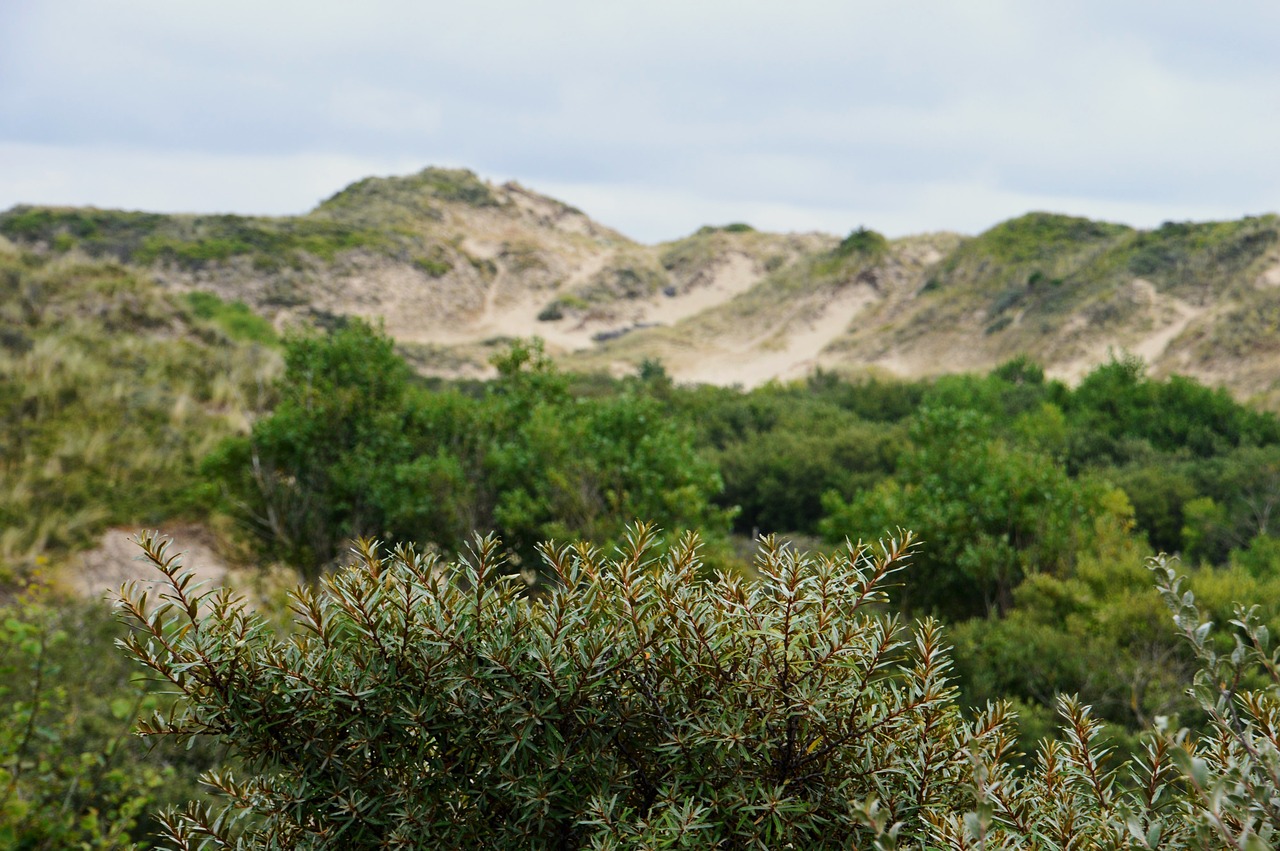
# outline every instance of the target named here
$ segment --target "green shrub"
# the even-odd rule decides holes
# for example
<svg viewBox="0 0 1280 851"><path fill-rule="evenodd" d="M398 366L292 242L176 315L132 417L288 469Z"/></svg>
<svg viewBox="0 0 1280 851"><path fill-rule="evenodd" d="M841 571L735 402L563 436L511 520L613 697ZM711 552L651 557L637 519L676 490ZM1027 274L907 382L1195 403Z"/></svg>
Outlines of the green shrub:
<svg viewBox="0 0 1280 851"><path fill-rule="evenodd" d="M696 537L657 552L652 529L640 525L616 555L607 559L589 545L543 547L555 583L534 598L503 567L495 538L477 538L470 556L454 563L361 541L353 566L293 596L300 632L282 638L227 591L200 591L154 535L140 538L144 553L164 577L157 600L127 589L120 604L135 627L124 647L181 695L176 710L140 725L144 736L216 737L243 761L245 775L210 771L203 780L226 799L221 809L196 803L161 816L170 839L182 848L638 848L1267 849L1280 836L1274 798L1280 764L1280 658L1255 610L1237 609L1234 650L1217 653L1195 600L1165 561L1151 564L1178 628L1202 662L1193 693L1214 726L1199 742L1159 721L1135 758L1116 765L1094 713L1071 696L1060 698L1061 736L1041 742L1030 768L1017 767L1008 708L994 705L969 722L957 710L939 627L928 620L911 629L881 613L882 587L909 555L911 536L832 557L810 558L767 538L761 545L757 581L702 579Z"/></svg>
<svg viewBox="0 0 1280 851"><path fill-rule="evenodd" d="M882 234L864 227L859 227L842 240L835 250L836 255L843 257L859 254L877 256L886 252L889 247L888 241Z"/></svg>
<svg viewBox="0 0 1280 851"><path fill-rule="evenodd" d="M444 257L442 253L438 253L431 256L416 257L413 261L414 265L431 277L438 278L446 274L452 270L452 264Z"/></svg>
<svg viewBox="0 0 1280 851"><path fill-rule="evenodd" d="M713 465L693 449L689 425L666 415L657 401L644 394L616 394L600 399L575 399L568 391L568 383L537 345L508 342L494 361L500 375L476 398L454 391L426 392L412 382L411 371L385 335L356 320L326 336L297 337L286 342L286 370L279 386L280 402L271 415L257 420L250 436L229 439L205 460L204 472L226 489L229 509L257 534L265 552L315 575L355 537L374 536L403 542L425 536L452 551L464 545L473 528L496 529L529 564L537 563L537 543L548 538L581 538L600 544L616 543L630 518L647 515L676 530L699 528L712 537L727 530L730 513L710 505L722 485Z"/></svg>
<svg viewBox="0 0 1280 851"><path fill-rule="evenodd" d="M0 233L19 243L29 245L44 243L61 252L77 246L92 256L126 260L139 246L143 238L165 222L168 217L157 214L83 208L55 208L20 206L0 214Z"/></svg>
<svg viewBox="0 0 1280 851"><path fill-rule="evenodd" d="M144 735L216 735L244 759L249 775L212 774L206 781L229 798L224 811L193 807L165 818L178 843L209 839L205 847L374 848L839 848L870 846L877 821L902 822L899 839L924 838L930 822L966 809L973 754L995 762L1008 741L1007 723L998 710L967 724L956 711L938 625L928 621L911 629L878 613L882 583L901 567L910 539L814 559L766 540L759 556L760 581L703 580L696 538L656 553L653 530L639 526L619 554L608 559L589 547L544 547L544 558L559 581L532 600L517 579L505 578L495 539L477 540L472 557L451 565L401 549L390 555L365 544L357 565L295 596L302 634L280 639L225 594L197 593L153 537L141 541L149 559L167 575L166 605L153 615L132 594L123 604L140 631L128 643L133 654L186 695L178 713L143 725Z"/></svg>
<svg viewBox="0 0 1280 851"><path fill-rule="evenodd" d="M902 453L895 476L853 495L849 502L833 491L822 498L827 514L818 529L829 541L880 535L900 518L908 518L933 545L917 559L917 569L908 575L896 600L908 611L929 612L953 621L1008 610L1014 590L1026 577L1036 573L1067 574L1076 558L1081 530L1100 510L1094 489L1070 479L1052 457L995 439L989 417L972 410L942 406L923 409L911 424L911 445Z"/></svg>
<svg viewBox="0 0 1280 851"><path fill-rule="evenodd" d="M1006 315L1002 315L984 328L984 334L989 335L995 334L1009 327L1013 322L1013 317Z"/></svg>
<svg viewBox="0 0 1280 851"><path fill-rule="evenodd" d="M564 318L564 308L561 302L558 300L550 303L541 310L536 317L538 321L556 321Z"/></svg>
<svg viewBox="0 0 1280 851"><path fill-rule="evenodd" d="M1050 258L1057 252L1078 250L1092 243L1104 243L1130 233L1130 229L1125 226L1056 214L1032 212L996 225L973 240L969 247L988 253L997 261L1011 263L1033 262L1037 260Z"/></svg>
<svg viewBox="0 0 1280 851"><path fill-rule="evenodd" d="M151 690L140 690L132 681L137 667L126 663L112 643L123 631L100 601L84 602L51 599L43 588L31 588L19 599L0 608L0 847L28 851L55 851L76 848L104 850L147 847L158 826L151 817L156 807L188 800L197 793L194 775L212 765L208 749L176 750L163 743L145 743L131 733L138 718L167 708L170 699Z"/></svg>
<svg viewBox="0 0 1280 851"><path fill-rule="evenodd" d="M171 217L155 225L141 237L139 244L127 259L143 265L163 261L187 268L196 269L242 256L251 258L256 269L274 271L284 267L302 267L307 256L331 262L343 251L387 245L386 235L369 229L321 219L305 218L287 218L275 219L220 215L186 219Z"/></svg>
<svg viewBox="0 0 1280 851"><path fill-rule="evenodd" d="M1200 847L1228 847L1248 850L1274 848L1280 839L1280 810L1275 803L1280 777L1280 649L1273 649L1271 635L1258 606L1237 605L1230 623L1232 647L1222 653L1211 634L1212 626L1174 568L1163 558L1153 563L1160 593L1172 613L1176 627L1195 652L1200 665L1190 693L1211 721L1210 734L1196 742L1181 741L1182 747L1171 750L1190 787L1191 808Z"/></svg>

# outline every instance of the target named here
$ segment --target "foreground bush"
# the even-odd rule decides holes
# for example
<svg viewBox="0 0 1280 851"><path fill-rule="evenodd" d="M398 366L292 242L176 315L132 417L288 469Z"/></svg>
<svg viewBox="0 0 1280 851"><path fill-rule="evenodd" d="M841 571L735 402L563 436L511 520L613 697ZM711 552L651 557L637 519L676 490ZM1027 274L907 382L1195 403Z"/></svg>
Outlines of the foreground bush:
<svg viewBox="0 0 1280 851"><path fill-rule="evenodd" d="M701 847L844 848L859 835L870 842L869 817L908 824L907 834L966 805L972 750L995 762L1008 736L998 713L967 725L956 709L938 626L927 621L913 630L877 612L883 581L901 566L909 541L852 550L839 559L813 559L767 543L760 556L761 582L701 581L695 540L687 539L664 554L652 553L653 532L640 527L615 559L585 548L545 548L544 556L557 582L534 601L526 598L522 581L505 575L496 540L479 540L471 558L450 566L403 549L388 556L369 546L354 567L297 596L295 606L304 632L280 638L223 592L200 593L152 537L141 543L171 583L158 608L132 594L122 603L143 628L128 642L133 653L188 695L184 710L146 725L143 732L220 736L243 757L251 775L208 777L231 801L223 814L192 807L168 821L179 846L231 847L239 834L254 848L470 847L511 848Z"/></svg>
<svg viewBox="0 0 1280 851"><path fill-rule="evenodd" d="M477 539L471 556L451 565L401 548L390 554L362 545L356 565L295 596L299 633L282 638L224 591L202 592L154 536L140 542L165 579L157 601L130 589L120 603L135 627L127 649L185 696L177 711L142 725L146 735L217 736L241 758L247 774L210 773L205 780L228 799L222 811L194 805L163 818L178 848L955 848L1267 848L1276 836L1276 662L1262 653L1267 637L1244 613L1240 629L1253 638L1225 659L1213 655L1193 602L1164 568L1163 587L1181 626L1209 665L1197 688L1218 726L1200 745L1169 735L1152 735L1142 759L1112 767L1089 709L1065 698L1063 736L1042 745L1033 768L1014 768L1012 718L999 706L967 721L957 708L939 628L930 620L911 628L882 611L883 586L910 554L910 536L833 558L804 556L766 539L760 551L757 582L724 576L703 582L695 538L655 553L653 530L640 526L614 558L584 546L543 548L553 582L535 599L504 567L495 539ZM1247 670L1260 661L1269 681Z"/></svg>

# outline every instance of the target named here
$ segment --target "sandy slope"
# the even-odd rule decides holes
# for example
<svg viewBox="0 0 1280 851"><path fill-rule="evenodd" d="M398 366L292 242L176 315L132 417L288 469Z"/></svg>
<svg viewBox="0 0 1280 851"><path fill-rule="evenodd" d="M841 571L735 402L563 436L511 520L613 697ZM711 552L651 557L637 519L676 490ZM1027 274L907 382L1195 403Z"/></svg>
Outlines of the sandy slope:
<svg viewBox="0 0 1280 851"><path fill-rule="evenodd" d="M104 533L97 546L80 554L64 575L73 592L86 598L113 599L123 584L136 581L150 588L161 575L144 557L136 541L139 529L113 529ZM169 553L182 553L182 564L194 572L198 581L214 586L224 584L229 572L228 564L216 553L214 540L207 530L199 526L177 526L162 533L171 539Z"/></svg>
<svg viewBox="0 0 1280 851"><path fill-rule="evenodd" d="M1145 302L1152 329L1145 334L1131 333L1118 340L1097 340L1085 348L1082 354L1073 360L1050 367L1045 372L1052 377L1074 383L1115 353L1126 352L1139 357L1148 364L1156 364L1164 358L1172 343L1193 323L1208 315L1210 308L1194 306L1180 299L1160 294L1150 282L1137 277L1131 285L1136 295Z"/></svg>
<svg viewBox="0 0 1280 851"><path fill-rule="evenodd" d="M1280 287L1280 240L1249 267L1249 280L1224 282L1200 304L1191 281L1161 278L1164 293L1148 281L1093 270L1094 278L1056 278L1087 287L1077 300L1045 298L1042 289L1021 301L999 301L1021 283L1003 279L999 254L965 254L961 248L981 242L945 232L897 239L871 274L871 292L784 277L787 269L828 260L839 239L821 234L773 234L708 227L683 240L652 246L639 245L566 205L512 183L487 187L492 197L481 204L428 197L421 220L395 220L413 239L393 250L358 249L271 273L255 270L244 257L198 269L152 268L158 280L177 289L201 289L246 302L285 327L293 323L330 324L335 314L381 320L423 372L447 377L492 375L487 359L512 338L542 337L552 355L578 368L631 372L645 358L658 358L679 380L754 386L771 379L799 377L816 366L853 370L879 369L907 378L988 368L1023 354L1043 363L1051 376L1073 380L1125 350L1141 357L1158 373L1176 370L1249 394L1280 391L1280 347L1272 353L1264 333L1273 323L1271 302L1248 295ZM1216 324L1233 311L1247 310L1260 345L1224 357L1217 343L1231 334ZM376 216L396 193L372 193L368 215ZM558 320L538 320L554 302L565 314Z"/></svg>
<svg viewBox="0 0 1280 851"><path fill-rule="evenodd" d="M867 286L847 288L819 306L816 315L798 310L783 318L766 332L728 350L672 366L672 376L682 381L734 385L752 388L771 381L802 378L818 367L831 364L832 358L823 360L822 353L871 304L878 300L877 294Z"/></svg>

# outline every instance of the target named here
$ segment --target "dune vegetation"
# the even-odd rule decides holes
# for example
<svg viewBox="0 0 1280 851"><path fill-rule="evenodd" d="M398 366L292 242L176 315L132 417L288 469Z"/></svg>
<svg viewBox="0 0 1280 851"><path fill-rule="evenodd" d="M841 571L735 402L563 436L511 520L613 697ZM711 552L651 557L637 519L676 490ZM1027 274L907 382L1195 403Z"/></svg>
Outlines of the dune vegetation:
<svg viewBox="0 0 1280 851"><path fill-rule="evenodd" d="M0 599L0 844L21 848L189 846L410 847L490 842L493 847L1027 847L1074 835L1096 848L1261 848L1275 843L1275 667L1269 639L1280 627L1280 418L1266 408L1277 222L1272 217L1142 230L1035 213L973 238L781 237L730 224L660 247L636 246L525 190L432 170L411 178L359 183L295 220L18 208L0 217ZM840 330L829 352L938 355L950 327L964 328L990 368L913 377L847 366L744 387L682 382L667 355L736 333L777 354L829 318L832 303L869 323ZM470 345L491 354L487 377L441 376L455 343L398 338L387 323L342 310L341 268L372 274L411 267L397 285L414 297L469 293L489 314L518 308L549 341L498 332ZM76 572L108 531L203 528L250 607L194 588L154 537L144 539L161 590L132 589L122 626L98 600L76 598ZM705 286L731 294L660 328L631 317L627 331L574 356L550 341L587 314L678 302ZM1146 322L1177 331L1178 355L1153 364L1118 349L1064 381L1038 358ZM1257 400L1176 372L1173 362L1224 371L1248 360ZM468 217L508 229L499 241L448 233ZM193 737L194 750L146 747L127 732L138 725L163 739ZM732 286L711 271L728 262L747 275ZM277 586L282 573L301 584L291 606ZM560 317L532 318L560 298ZM573 251L598 265L569 268ZM557 227L555 245L532 238Z"/></svg>

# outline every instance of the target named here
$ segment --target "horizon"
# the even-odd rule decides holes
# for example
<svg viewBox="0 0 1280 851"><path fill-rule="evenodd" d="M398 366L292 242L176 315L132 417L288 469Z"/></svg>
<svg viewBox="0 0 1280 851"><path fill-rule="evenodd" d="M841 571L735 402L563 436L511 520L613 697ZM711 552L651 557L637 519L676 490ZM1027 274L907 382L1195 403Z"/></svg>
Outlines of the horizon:
<svg viewBox="0 0 1280 851"><path fill-rule="evenodd" d="M393 179L411 176L433 168L466 171L495 187L511 182L540 195L569 204L595 222L618 232L634 242L644 245L656 245L680 240L692 235L703 226L724 227L731 224L746 224L758 231L784 234L820 233L839 238L859 228L878 230L873 224L861 223L845 232L816 229L778 229L757 227L754 223L740 218L705 222L686 233L655 241L640 240L571 201L546 192L539 187L516 178L496 179L464 166L427 165L413 170L394 174L372 174L357 178L335 189L304 210L291 213L261 213L220 210L162 210L137 207L116 207L91 204L47 204L35 202L18 202L0 210L0 214L22 207L43 208L95 209L104 211L135 212L177 216L208 216L229 215L253 218L287 218L305 216L313 212L326 201L353 185L367 179ZM1067 216L1123 226L1136 230L1155 230L1164 224L1175 223L1199 224L1280 215L1280 211L1246 212L1234 217L1210 219L1169 219L1147 226L1111 219L1083 216L1047 209L1030 209L993 223L979 231L970 232L942 229L937 229L898 234L885 234L893 240L951 232L965 238L975 237L1004 223L1028 216L1038 214Z"/></svg>

